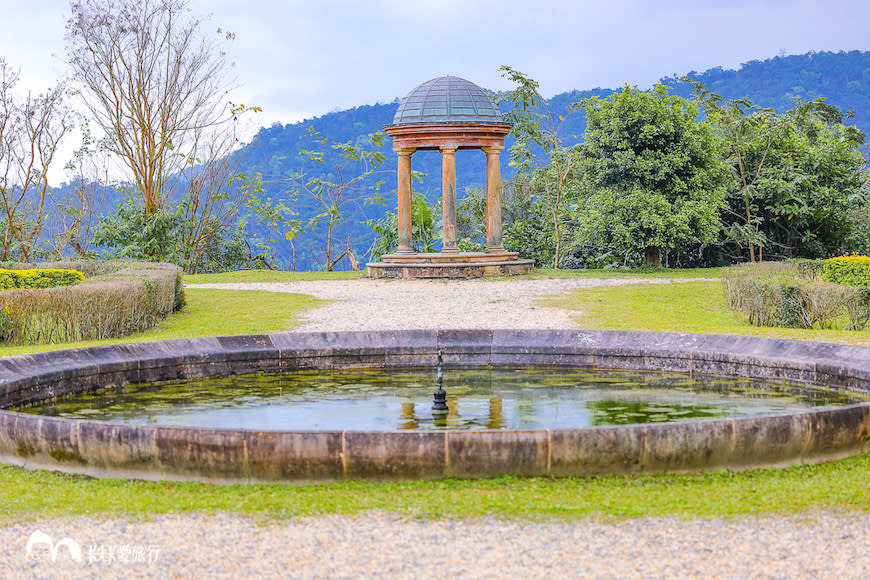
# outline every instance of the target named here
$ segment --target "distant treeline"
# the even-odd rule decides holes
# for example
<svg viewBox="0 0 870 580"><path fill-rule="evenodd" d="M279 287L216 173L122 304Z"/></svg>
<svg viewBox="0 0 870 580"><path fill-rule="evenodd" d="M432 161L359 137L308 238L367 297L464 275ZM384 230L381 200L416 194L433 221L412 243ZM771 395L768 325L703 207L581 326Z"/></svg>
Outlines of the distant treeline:
<svg viewBox="0 0 870 580"><path fill-rule="evenodd" d="M870 125L870 52L853 51L849 52L817 52L745 62L737 71L718 67L700 73L693 71L687 75L728 99L747 97L757 105L783 112L793 107L795 98L810 100L821 97L845 112L854 110L854 116L845 122L866 130ZM398 104L397 100L390 103L366 105L331 113L298 123L264 127L237 153L241 158L241 172L249 176L261 174L266 195L281 201L288 193L288 179L300 173L310 174L323 170L323 166L313 162L301 151L312 148L307 130L312 127L330 143L351 142L362 145L369 134L379 131L391 122ZM375 235L364 222L382 217L387 210L395 210L395 160L388 139L382 148L387 158L376 178L386 180L386 185L382 191L385 204L356 202L346 208L336 239L350 239L355 254L363 263ZM414 190L432 201L440 197L440 158L437 152L420 152L413 157L413 169L424 174L421 181L414 183ZM485 157L480 151L461 151L457 157L457 188L461 198L466 188L483 188L485 180ZM316 229L299 233L296 239L296 269L318 269L314 249L322 246L323 231ZM596 88L582 91L576 90L556 95L549 100L552 110L563 111L569 104L590 96L607 97L615 89ZM586 128L582 113L570 116L561 129L565 144L577 143ZM315 206L298 198L290 202L302 223L315 214ZM672 94L689 97L692 87L678 81L679 75L660 80L672 88ZM289 265L290 247L288 240L279 240L274 254L285 267ZM510 180L514 175L505 149L502 161L503 179ZM120 195L108 195L105 213L112 211ZM426 79L408 78L409 90ZM344 261L337 268L346 270L350 265Z"/></svg>

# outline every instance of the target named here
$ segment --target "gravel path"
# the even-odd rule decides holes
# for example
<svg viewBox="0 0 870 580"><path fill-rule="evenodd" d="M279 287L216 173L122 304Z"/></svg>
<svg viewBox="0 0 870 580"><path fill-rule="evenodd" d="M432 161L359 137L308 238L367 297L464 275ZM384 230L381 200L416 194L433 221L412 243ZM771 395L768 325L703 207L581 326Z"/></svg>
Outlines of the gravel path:
<svg viewBox="0 0 870 580"><path fill-rule="evenodd" d="M390 514L304 518L262 525L254 520L226 515L166 515L147 521L81 518L33 521L0 529L0 577L72 578L584 578L870 578L870 514L825 512L798 516L743 517L732 520L681 520L649 518L603 523L592 519L573 523L531 523L490 519L470 520L409 521ZM308 312L300 331L418 328L569 328L575 326L566 311L538 306L536 300L578 288L637 283L669 283L673 280L596 279L449 282L371 280L191 286L303 293L334 302ZM27 558L27 540L39 529L56 544L66 537L82 546L82 563L72 561L63 547L53 563L44 544L34 547L35 558Z"/></svg>
<svg viewBox="0 0 870 580"><path fill-rule="evenodd" d="M393 330L411 328L523 328L558 329L578 327L571 319L575 312L541 306L537 303L542 297L556 296L575 289L636 284L663 284L688 281L693 279L618 278L614 279L570 279L497 281L483 280L451 281L399 280L376 280L318 281L273 283L195 284L187 287L301 293L334 302L311 310L303 315L305 322L295 331L348 330Z"/></svg>
<svg viewBox="0 0 870 580"><path fill-rule="evenodd" d="M522 578L833 578L840 580L870 578L870 515L817 514L810 516L687 521L653 518L607 523L589 520L578 523L529 523L488 519L474 521L462 520L408 521L380 513L361 516L307 518L260 526L249 520L226 516L160 516L147 523L85 519L46 521L0 529L0 542L4 547L0 568L6 577L68 578L73 577L116 578ZM82 545L82 563L73 562L62 547L56 561L26 559L26 541L37 528L57 542L66 536ZM38 546L35 554L48 558L47 548ZM132 551L116 549L126 545L134 547Z"/></svg>

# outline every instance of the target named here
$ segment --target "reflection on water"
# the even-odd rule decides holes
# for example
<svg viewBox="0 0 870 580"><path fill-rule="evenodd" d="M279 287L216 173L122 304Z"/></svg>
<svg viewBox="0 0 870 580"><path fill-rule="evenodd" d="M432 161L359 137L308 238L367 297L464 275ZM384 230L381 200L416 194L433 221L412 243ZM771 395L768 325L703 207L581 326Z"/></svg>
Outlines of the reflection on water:
<svg viewBox="0 0 870 580"><path fill-rule="evenodd" d="M864 399L832 389L785 382L722 377L692 377L676 374L580 369L446 369L443 376L449 410L446 415L432 414L432 393L436 384L435 370L368 370L348 372L309 371L278 375L252 375L175 383L139 385L84 394L21 410L29 413L140 424L271 430L385 430L574 428L588 426L662 422L781 413L807 408L848 404Z"/></svg>

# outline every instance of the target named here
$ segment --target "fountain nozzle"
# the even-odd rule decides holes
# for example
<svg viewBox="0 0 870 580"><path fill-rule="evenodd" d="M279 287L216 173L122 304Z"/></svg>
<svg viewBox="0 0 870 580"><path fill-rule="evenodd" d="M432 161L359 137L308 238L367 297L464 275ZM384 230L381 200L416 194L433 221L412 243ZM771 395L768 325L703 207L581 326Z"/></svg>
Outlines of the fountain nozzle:
<svg viewBox="0 0 870 580"><path fill-rule="evenodd" d="M439 348L437 355L437 388L433 395L433 404L432 408L433 414L446 414L448 411L448 407L446 403L446 393L442 387L443 377L443 367L442 352Z"/></svg>

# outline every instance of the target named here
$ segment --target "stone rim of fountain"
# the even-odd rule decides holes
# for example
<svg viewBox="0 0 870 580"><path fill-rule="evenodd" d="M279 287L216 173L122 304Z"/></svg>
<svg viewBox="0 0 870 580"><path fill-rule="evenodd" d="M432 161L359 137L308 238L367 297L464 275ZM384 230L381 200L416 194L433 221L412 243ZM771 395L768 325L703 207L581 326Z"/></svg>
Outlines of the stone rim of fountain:
<svg viewBox="0 0 870 580"><path fill-rule="evenodd" d="M492 477L507 474L526 476L586 476L742 469L824 461L870 450L870 402L781 415L654 424L566 429L414 432L404 431L269 431L184 428L65 419L0 410L0 462L94 476L225 482L305 482L350 479L389 480ZM168 340L39 353L0 359L0 405L5 407L100 386L234 374L318 369L435 366L438 348L444 352L444 365L497 366L556 366L669 371L795 380L870 393L870 348L754 337L641 332L556 330L409 330L385 331L298 333Z"/></svg>

